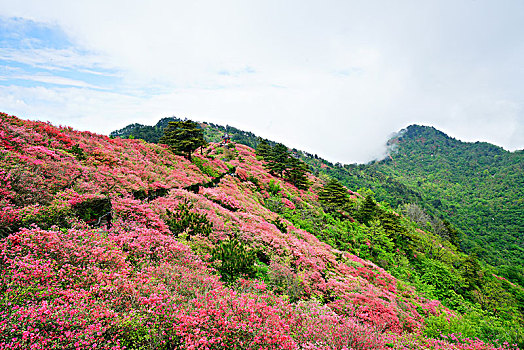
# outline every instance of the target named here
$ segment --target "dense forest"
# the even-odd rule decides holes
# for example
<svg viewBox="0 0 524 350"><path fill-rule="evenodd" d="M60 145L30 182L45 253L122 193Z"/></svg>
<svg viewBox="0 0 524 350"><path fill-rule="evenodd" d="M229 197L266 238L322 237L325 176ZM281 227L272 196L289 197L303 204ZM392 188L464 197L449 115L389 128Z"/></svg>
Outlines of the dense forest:
<svg viewBox="0 0 524 350"><path fill-rule="evenodd" d="M473 253L490 264L498 267L499 272L507 278L524 285L524 151L509 152L499 147L483 142L467 143L454 139L431 127L413 125L402 131L394 138L389 141L390 153L386 159L363 165L347 165L342 169L333 168L328 172L337 177L350 188L367 188L373 191L378 199L388 202L394 207L406 211L406 205L416 204L422 208L428 216L427 223L433 231L438 232L439 222L451 222L460 232L460 246L464 251ZM421 221L422 228L427 224Z"/></svg>

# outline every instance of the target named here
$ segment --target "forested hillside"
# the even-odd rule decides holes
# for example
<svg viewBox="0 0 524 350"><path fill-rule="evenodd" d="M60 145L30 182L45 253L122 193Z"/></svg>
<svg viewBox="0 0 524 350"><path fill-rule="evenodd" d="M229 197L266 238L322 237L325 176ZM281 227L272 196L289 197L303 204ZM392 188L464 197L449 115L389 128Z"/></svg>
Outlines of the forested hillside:
<svg viewBox="0 0 524 350"><path fill-rule="evenodd" d="M113 137L142 139L148 142L158 143L164 132L164 130L170 121L180 121L181 118L171 117L161 119L155 126L142 125L137 123L129 125L119 130L111 132L110 136ZM255 135L253 133L240 130L231 126L223 126L211 123L201 123L205 137L208 142L220 142L224 134L228 133L230 136L232 141L246 145L253 148L256 148L259 142L259 138ZM271 141L267 141L274 146L275 143Z"/></svg>
<svg viewBox="0 0 524 350"><path fill-rule="evenodd" d="M433 128L414 125L402 131L388 142L390 153L386 159L365 164L334 164L315 155L293 149L294 154L307 163L315 174L326 174L337 179L351 190L371 190L378 201L384 201L396 209L410 215L419 222L420 227L445 236L452 230L457 245L467 252L476 254L481 260L497 267L497 272L517 283L524 285L524 151L509 152L499 147L486 143L466 143L452 138ZM255 135L229 126L225 127L203 122L205 136L210 141L219 141L226 132L230 134L233 140L255 148L260 141ZM134 124L111 134L113 136L142 138L150 142L156 142L160 137L167 122L177 118L164 118L154 127ZM276 142L265 140L272 146Z"/></svg>
<svg viewBox="0 0 524 350"><path fill-rule="evenodd" d="M168 147L138 140L108 137L0 114L0 204L0 348L5 349L327 349L511 349L524 345L524 291L458 249L450 238L429 233L419 223L368 196L346 189L337 180L308 174L297 159L280 144L266 146L264 152L236 143L210 143L187 157L178 156Z"/></svg>
<svg viewBox="0 0 524 350"><path fill-rule="evenodd" d="M364 165L345 166L340 178L349 187L365 187L371 189L379 200L385 200L395 207L411 203L419 204L431 217L449 221L461 231L461 246L466 252L474 253L491 264L499 266L507 277L524 284L524 181L524 151L509 152L499 147L486 143L467 143L454 139L431 127L417 126L413 125L400 132L398 136L389 141L390 156L384 160Z"/></svg>

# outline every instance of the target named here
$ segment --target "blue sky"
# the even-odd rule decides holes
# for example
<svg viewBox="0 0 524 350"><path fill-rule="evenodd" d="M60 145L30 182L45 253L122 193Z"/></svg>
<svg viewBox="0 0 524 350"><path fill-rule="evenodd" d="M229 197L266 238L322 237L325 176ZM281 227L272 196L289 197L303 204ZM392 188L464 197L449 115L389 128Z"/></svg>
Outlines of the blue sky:
<svg viewBox="0 0 524 350"><path fill-rule="evenodd" d="M52 25L22 18L0 18L0 45L2 49L0 56L0 63L2 70L0 85L7 86L14 85L24 87L34 87L39 86L50 88L59 86L68 87L83 87L101 90L106 90L117 87L121 79L116 68L104 67L102 62L87 61L82 59L91 56L89 52L79 50L69 39L66 33L57 25Z"/></svg>
<svg viewBox="0 0 524 350"><path fill-rule="evenodd" d="M384 154L384 144L390 134L412 123L432 125L457 138L468 141L488 141L512 150L524 148L524 5L522 1L327 1L165 1L153 0L146 3L123 1L0 1L0 110L27 119L37 119L106 134L131 123L155 124L160 118L173 115L235 126L336 161L347 163L368 161Z"/></svg>

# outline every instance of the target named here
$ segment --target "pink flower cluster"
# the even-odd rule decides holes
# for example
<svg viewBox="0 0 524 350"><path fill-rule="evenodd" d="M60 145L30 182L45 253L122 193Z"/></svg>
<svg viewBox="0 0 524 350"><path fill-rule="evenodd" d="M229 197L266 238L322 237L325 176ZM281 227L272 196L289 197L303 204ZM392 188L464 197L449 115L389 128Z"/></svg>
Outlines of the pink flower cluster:
<svg viewBox="0 0 524 350"><path fill-rule="evenodd" d="M61 212L90 199L110 197L114 214L112 228L91 229L78 220L67 227L52 227L47 230L32 226L15 230L0 241L0 349L125 349L138 344L143 348L223 349L406 349L421 348L475 350L496 348L477 340L459 339L426 339L420 333L424 326L424 316L450 312L438 303L418 296L415 290L399 287L395 278L378 266L347 253L338 251L285 220L281 220L286 229L281 231L274 224L277 215L264 206L263 192L272 180L279 181L268 173L249 147L236 145L241 161L234 159L227 164L237 167L238 177L225 176L216 188L205 188L199 193L187 192L183 187L211 180L193 164L162 147L137 140L121 140L37 122L25 121L0 113L0 181L4 195L0 203L0 228L21 226L30 219L48 213ZM236 285L224 285L208 262L209 254L216 243L235 236L270 261L268 282L239 280ZM166 210L174 211L182 200L191 202L195 211L206 216L214 227L209 237L175 238L165 223ZM319 180L311 176L313 191L303 191L282 182L282 203L292 210L297 202L315 207ZM167 195L147 200L133 199L132 191L160 189L171 189ZM215 160L206 162L218 170L229 169L225 162ZM259 180L259 186L245 180L251 176ZM511 349L508 344L497 349Z"/></svg>

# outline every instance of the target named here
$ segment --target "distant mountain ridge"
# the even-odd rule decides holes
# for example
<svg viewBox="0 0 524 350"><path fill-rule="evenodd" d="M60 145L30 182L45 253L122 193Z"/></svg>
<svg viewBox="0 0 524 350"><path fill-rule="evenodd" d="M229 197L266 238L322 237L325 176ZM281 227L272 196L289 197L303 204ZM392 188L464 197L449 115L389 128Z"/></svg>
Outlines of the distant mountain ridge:
<svg viewBox="0 0 524 350"><path fill-rule="evenodd" d="M461 247L468 252L474 252L489 263L501 267L501 274L524 285L524 151L509 152L500 147L484 142L464 142L451 137L433 127L417 125L410 125L388 140L389 154L385 159L364 164L335 164L311 154L294 149L294 153L307 163L315 174L325 174L336 178L349 189L370 189L378 200L387 202L394 208L408 204L416 204L422 207L426 213L432 217L449 221L461 231ZM219 141L224 133L229 133L233 141L255 148L260 140L256 135L228 126L222 126L209 123L202 123L207 141ZM178 118L163 118L154 127L135 124L111 133L112 137L128 137L132 135L150 142L157 142L168 122Z"/></svg>
<svg viewBox="0 0 524 350"><path fill-rule="evenodd" d="M467 251L474 252L492 264L503 267L512 278L522 280L524 252L524 151L509 152L500 147L484 142L471 143L459 141L432 127L412 125L402 131L388 142L390 149L390 156L383 160L364 165L345 166L345 173L339 175L347 185L359 186L369 188L377 194L377 199L384 200L395 206L408 203L418 203L431 215L449 220L464 233L461 246ZM389 181L400 183L405 189L404 193L390 193L388 185Z"/></svg>

